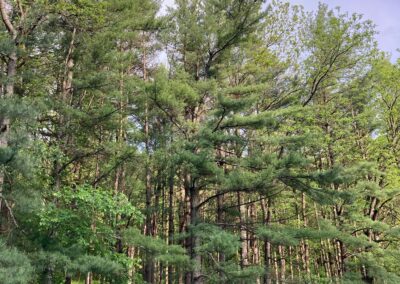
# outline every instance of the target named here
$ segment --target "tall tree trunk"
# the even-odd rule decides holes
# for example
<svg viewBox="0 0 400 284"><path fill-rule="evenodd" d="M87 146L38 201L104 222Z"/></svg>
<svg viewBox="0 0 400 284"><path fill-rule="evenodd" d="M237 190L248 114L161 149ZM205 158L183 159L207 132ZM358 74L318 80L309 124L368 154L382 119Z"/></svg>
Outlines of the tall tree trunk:
<svg viewBox="0 0 400 284"><path fill-rule="evenodd" d="M93 280L93 277L92 272L88 272L85 278L85 284L92 284Z"/></svg>
<svg viewBox="0 0 400 284"><path fill-rule="evenodd" d="M49 266L44 270L43 274L42 283L45 284L52 284L54 283L53 278L53 268L50 266Z"/></svg>
<svg viewBox="0 0 400 284"><path fill-rule="evenodd" d="M179 215L179 234L188 233L189 231L188 227L190 223L190 207L189 194L188 190L185 186L184 177L181 177L180 182L180 192L179 211L178 209ZM179 274L179 283L190 283L191 279L191 273L188 272L184 274L182 273ZM190 256L190 237L181 239L180 243L187 251Z"/></svg>
<svg viewBox="0 0 400 284"><path fill-rule="evenodd" d="M195 284L199 284L203 283L203 276L201 272L201 256L197 253L196 249L200 244L200 240L195 232L191 231L190 234L190 239L189 244L191 258L194 264L193 271L191 277L191 283ZM186 175L185 186L189 192L190 214L190 224L192 227L196 226L199 222L199 217L198 207L200 203L200 198L198 190L193 183L191 176L188 174Z"/></svg>
<svg viewBox="0 0 400 284"><path fill-rule="evenodd" d="M152 236L154 231L153 224L152 199L153 192L152 188L151 179L150 156L150 149L149 116L149 108L148 103L146 97L145 107L144 128L145 142L145 146L147 159L146 163L145 176L146 203L146 212L145 231L145 235ZM143 269L143 276L145 281L149 283L154 283L154 263L151 256L147 255L145 261ZM142 64L143 79L146 83L147 79L147 50L145 36L143 31L143 36L142 49L143 47Z"/></svg>
<svg viewBox="0 0 400 284"><path fill-rule="evenodd" d="M170 245L174 243L174 207L173 209L174 203L174 172L171 168L171 170L169 178L169 184L168 205L168 244ZM174 269L172 265L169 265L167 269L168 281L167 279L168 284L170 284L174 283Z"/></svg>
<svg viewBox="0 0 400 284"><path fill-rule="evenodd" d="M257 267L260 263L260 257L259 242L256 235L252 232L251 231L250 238L251 238L250 245L252 256L251 263ZM256 202L255 204L254 202L250 204L249 208L250 214L249 212L250 220L253 222L257 220L257 218L258 220ZM257 276L256 283L256 284L260 284L261 282L261 278Z"/></svg>
<svg viewBox="0 0 400 284"><path fill-rule="evenodd" d="M221 227L223 230L225 227L223 223L224 223L224 210L223 206L225 197L224 194L219 194L217 197L217 208L216 221ZM223 150L223 146L221 146L221 148L217 150L217 155L219 160L224 160L227 155L226 154ZM219 252L218 255L218 262L221 263L225 262L225 255L223 252ZM223 169L225 174L227 173L227 169L226 164L223 164ZM218 276L222 277L224 276L224 272L220 271Z"/></svg>
<svg viewBox="0 0 400 284"><path fill-rule="evenodd" d="M309 278L311 274L310 266L310 262L309 247L307 238L302 240L303 253L302 258L303 256L303 263L304 267L303 267L306 272L308 278ZM303 225L306 229L308 225L308 220L307 216L306 207L307 206L305 193L302 193L301 201L302 205L302 217Z"/></svg>
<svg viewBox="0 0 400 284"><path fill-rule="evenodd" d="M242 268L247 266L249 265L248 256L248 251L247 232L244 223L245 218L246 220L246 210L245 205L242 205L242 200L240 192L238 192L237 195L237 201L239 212L239 219L240 231L241 251L241 257L240 261L241 265Z"/></svg>
<svg viewBox="0 0 400 284"><path fill-rule="evenodd" d="M292 255L293 250L292 246L289 246L288 253L289 264L289 268L290 278L292 282L294 280L294 276L293 261L292 256L293 258L293 253Z"/></svg>
<svg viewBox="0 0 400 284"><path fill-rule="evenodd" d="M274 249L273 254L273 259L274 275L275 280L274 282L275 284L279 284L280 283L279 274L278 260L277 257L276 249Z"/></svg>
<svg viewBox="0 0 400 284"><path fill-rule="evenodd" d="M278 248L279 257L280 261L280 280L283 282L281 283L285 283L286 277L286 263L285 252L285 248L281 245L279 245Z"/></svg>
<svg viewBox="0 0 400 284"><path fill-rule="evenodd" d="M17 39L18 33L16 29L13 25L10 20L9 11L7 11L7 6L12 7L11 5L4 0L0 0L0 11L2 19L14 44L12 50L8 56L7 61L5 92L2 96L2 99L9 99L14 97L14 84L15 78L17 71L17 61L18 59L16 50L17 46ZM11 207L8 204L4 196L5 170L1 164L0 166L0 205L1 223L0 228L1 232L8 232L8 226ZM9 145L10 123L9 117L0 114L0 150L6 149Z"/></svg>
<svg viewBox="0 0 400 284"><path fill-rule="evenodd" d="M271 244L268 240L264 240L264 267L265 271L264 280L264 284L270 284L272 283L270 275L271 275L271 266L272 262L271 249ZM263 212L264 224L268 226L271 220L271 203L270 199L264 200L266 199L262 199L261 202L261 207Z"/></svg>
<svg viewBox="0 0 400 284"><path fill-rule="evenodd" d="M135 266L133 265L131 265L128 269L128 278L129 276L128 284L134 284L135 268L134 270ZM129 259L133 260L135 256L135 248L133 246L129 245L127 249L127 250L126 254Z"/></svg>

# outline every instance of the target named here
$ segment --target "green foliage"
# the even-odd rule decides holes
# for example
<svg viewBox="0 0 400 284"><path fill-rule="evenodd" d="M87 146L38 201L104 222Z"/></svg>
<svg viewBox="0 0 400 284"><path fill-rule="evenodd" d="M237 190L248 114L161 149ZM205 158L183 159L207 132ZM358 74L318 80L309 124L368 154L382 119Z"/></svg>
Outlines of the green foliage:
<svg viewBox="0 0 400 284"><path fill-rule="evenodd" d="M0 245L0 282L6 284L16 284L29 283L34 276L34 269L27 255L20 252L15 248L8 248L5 244L1 242Z"/></svg>
<svg viewBox="0 0 400 284"><path fill-rule="evenodd" d="M200 243L196 248L197 253L203 256L203 259L209 261L212 266L204 272L208 283L226 283L230 282L235 283L254 283L256 278L263 274L263 270L259 267L253 266L242 268L236 263L236 256L240 247L239 238L235 235L225 231L215 226L209 224L201 223L190 229L192 234L199 238ZM219 255L224 255L224 261L217 262L216 257Z"/></svg>
<svg viewBox="0 0 400 284"><path fill-rule="evenodd" d="M130 228L124 232L124 238L127 243L138 247L142 249L152 258L166 264L172 265L176 265L183 269L189 265L189 259L186 253L185 249L178 245L168 245L162 240L143 235L138 229L134 228Z"/></svg>
<svg viewBox="0 0 400 284"><path fill-rule="evenodd" d="M113 226L121 225L122 221L118 221L118 216L127 216L137 223L141 222L143 217L139 211L129 203L125 195L121 194L114 195L111 191L84 185L73 188L64 188L51 196L57 200L58 206L50 203L47 208L43 209L39 216L39 225L42 230L51 231L55 230L58 231L49 238L50 244L66 246L67 247L76 244L88 249L99 252L105 243L112 241L114 237Z"/></svg>

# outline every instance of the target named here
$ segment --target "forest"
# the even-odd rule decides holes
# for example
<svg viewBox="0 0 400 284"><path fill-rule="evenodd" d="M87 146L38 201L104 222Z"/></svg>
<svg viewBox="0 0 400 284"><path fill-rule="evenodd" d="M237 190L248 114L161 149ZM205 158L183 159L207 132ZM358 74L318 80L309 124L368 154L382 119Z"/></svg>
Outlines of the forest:
<svg viewBox="0 0 400 284"><path fill-rule="evenodd" d="M153 283L157 284L250 283L260 284L307 283L357 283L400 284L400 169L400 61L394 62L377 45L375 24L362 16L320 3L314 12L283 1L235 0L176 0L170 8L158 0L0 0L0 284L103 284L107 283L130 284Z"/></svg>

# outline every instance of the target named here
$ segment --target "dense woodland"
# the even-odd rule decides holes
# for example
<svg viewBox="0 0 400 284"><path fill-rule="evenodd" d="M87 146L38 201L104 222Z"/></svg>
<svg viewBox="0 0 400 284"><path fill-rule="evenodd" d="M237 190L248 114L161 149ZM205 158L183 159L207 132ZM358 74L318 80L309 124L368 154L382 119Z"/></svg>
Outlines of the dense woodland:
<svg viewBox="0 0 400 284"><path fill-rule="evenodd" d="M177 0L172 8L165 8L159 0L0 0L0 284L35 283L186 283L400 283L400 63L391 62L388 56L377 48L374 24L360 16L321 4L316 11L309 12L300 7L277 1L237 0Z"/></svg>

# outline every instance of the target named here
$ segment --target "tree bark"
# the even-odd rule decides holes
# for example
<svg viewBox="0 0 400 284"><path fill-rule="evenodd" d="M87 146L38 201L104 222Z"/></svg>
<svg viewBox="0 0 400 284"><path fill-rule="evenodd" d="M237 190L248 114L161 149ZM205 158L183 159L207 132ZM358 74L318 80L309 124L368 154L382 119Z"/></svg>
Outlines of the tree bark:
<svg viewBox="0 0 400 284"><path fill-rule="evenodd" d="M239 213L240 234L241 246L241 260L240 258L241 267L243 268L249 265L248 254L248 250L247 233L246 229L244 225L244 221L246 217L246 210L245 205L242 205L242 200L240 192L237 193L237 198Z"/></svg>
<svg viewBox="0 0 400 284"><path fill-rule="evenodd" d="M309 249L308 240L304 239L302 240L303 254L303 260L304 270L306 271L307 275L308 279L309 278L311 274L310 265L310 260ZM306 211L306 207L307 205L306 200L305 193L302 193L301 204L302 202L302 216L303 226L306 228L308 225L308 220Z"/></svg>
<svg viewBox="0 0 400 284"><path fill-rule="evenodd" d="M85 284L92 284L93 280L92 273L90 272L88 272L85 279Z"/></svg>
<svg viewBox="0 0 400 284"><path fill-rule="evenodd" d="M170 245L174 243L174 210L173 205L174 207L174 173L172 169L169 178L169 184L168 205L168 244ZM174 283L174 270L173 266L169 265L167 269L168 281L167 279L168 284L170 284Z"/></svg>
<svg viewBox="0 0 400 284"><path fill-rule="evenodd" d="M201 256L197 253L196 248L200 245L200 241L196 233L191 232L190 237L190 249L191 257L194 263L194 267L193 272L191 278L191 283L196 284L203 284L203 277L201 271ZM190 225L194 227L199 223L199 214L198 210L199 210L198 206L200 203L200 198L199 193L197 189L194 185L191 179L190 174L187 177L187 182L189 187L190 205Z"/></svg>
<svg viewBox="0 0 400 284"><path fill-rule="evenodd" d="M264 240L264 268L265 272L263 284L270 284L272 283L270 275L271 275L271 266L272 262L271 249L271 244L268 240ZM271 212L270 208L271 206L271 202L269 198L266 202L266 200L262 199L261 202L261 207L263 212L264 224L264 225L268 225L270 223L271 219Z"/></svg>
<svg viewBox="0 0 400 284"><path fill-rule="evenodd" d="M18 44L17 39L18 33L11 22L6 6L11 4L5 2L4 0L0 0L0 11L2 19L14 44L13 49L8 56L7 61L5 92L2 96L2 99L9 99L14 97L14 84L15 78L17 71L17 61L18 59L16 49ZM12 207L6 206L5 200L3 203L4 195L5 171L4 167L0 164L0 201L1 223L0 228L1 232L8 232L8 216L10 215L8 211ZM9 145L10 123L10 119L5 115L0 114L0 150L6 149Z"/></svg>

